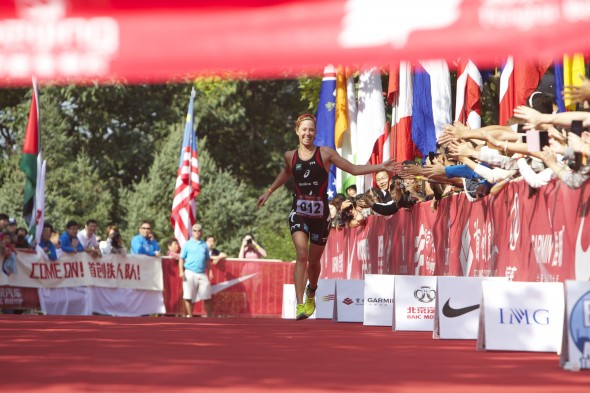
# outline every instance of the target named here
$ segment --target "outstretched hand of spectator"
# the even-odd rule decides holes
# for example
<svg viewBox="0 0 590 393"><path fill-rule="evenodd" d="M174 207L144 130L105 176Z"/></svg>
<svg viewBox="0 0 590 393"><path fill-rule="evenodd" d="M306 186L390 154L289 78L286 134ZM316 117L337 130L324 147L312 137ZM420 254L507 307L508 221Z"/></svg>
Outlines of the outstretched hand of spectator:
<svg viewBox="0 0 590 393"><path fill-rule="evenodd" d="M585 144L581 137L570 131L567 135L567 140L568 146L572 148L574 152L579 153L583 152L584 146Z"/></svg>
<svg viewBox="0 0 590 393"><path fill-rule="evenodd" d="M538 125L542 123L542 113L530 107L521 105L514 109L514 116L524 120L528 123L524 125L523 129L528 130L532 130Z"/></svg>
<svg viewBox="0 0 590 393"><path fill-rule="evenodd" d="M586 101L590 100L590 80L586 78L580 74L579 77L582 82L582 84L578 86L570 85L565 86L562 95L565 100L571 100L572 103L582 103Z"/></svg>

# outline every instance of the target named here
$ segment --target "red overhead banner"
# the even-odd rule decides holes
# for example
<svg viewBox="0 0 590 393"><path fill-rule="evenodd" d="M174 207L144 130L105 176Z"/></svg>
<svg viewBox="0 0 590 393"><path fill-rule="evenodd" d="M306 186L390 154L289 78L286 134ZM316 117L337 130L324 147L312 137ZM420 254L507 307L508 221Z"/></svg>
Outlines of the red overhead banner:
<svg viewBox="0 0 590 393"><path fill-rule="evenodd" d="M519 57L515 60L558 56L567 52L589 52L590 40L585 30L590 20L590 0L425 0L399 1L365 0L233 0L229 1L131 0L8 0L0 3L0 82L4 84L28 84L33 73L41 80L57 80L62 82L91 80L139 82L168 80L199 74L217 74L229 72L244 72L253 77L279 77L305 71L320 73L325 64L387 64L401 60L468 57L480 65L492 65L511 54Z"/></svg>

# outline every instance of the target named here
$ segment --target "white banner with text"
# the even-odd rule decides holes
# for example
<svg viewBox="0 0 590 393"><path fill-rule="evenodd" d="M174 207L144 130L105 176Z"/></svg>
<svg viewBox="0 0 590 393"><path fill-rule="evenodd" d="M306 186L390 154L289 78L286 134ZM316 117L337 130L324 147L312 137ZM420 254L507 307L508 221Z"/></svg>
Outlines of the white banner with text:
<svg viewBox="0 0 590 393"><path fill-rule="evenodd" d="M49 261L35 253L18 251L16 257L16 271L9 275L0 273L0 286L47 288L54 288L90 286L117 288L127 288L163 291L163 284L161 258L142 255L112 255L95 258L84 252L73 254L64 254L56 261Z"/></svg>

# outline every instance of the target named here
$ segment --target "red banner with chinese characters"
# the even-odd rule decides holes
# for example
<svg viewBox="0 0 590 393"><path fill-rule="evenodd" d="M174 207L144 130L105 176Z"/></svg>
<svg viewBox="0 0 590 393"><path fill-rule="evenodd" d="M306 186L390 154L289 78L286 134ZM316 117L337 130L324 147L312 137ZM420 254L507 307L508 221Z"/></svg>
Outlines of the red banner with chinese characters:
<svg viewBox="0 0 590 393"><path fill-rule="evenodd" d="M277 77L309 71L319 74L326 64L388 64L399 61L439 58L454 60L460 57L468 57L480 66L493 65L512 54L526 60L548 57L559 57L565 53L580 52L589 53L590 41L584 33L590 19L590 8L586 0L418 0L408 1L336 0L238 0L213 1L153 0L138 1L124 0L95 1L54 0L10 0L0 2L0 84L29 84L33 74L41 81L86 81L91 80L132 82L163 81L199 74L245 73L257 77Z"/></svg>
<svg viewBox="0 0 590 393"><path fill-rule="evenodd" d="M442 200L437 212L432 212L429 203L418 204L411 210L402 210L390 217L370 216L365 227L345 230L331 233L322 260L321 278L358 279L369 273L378 274L478 276L505 276L512 280L525 281L563 281L567 279L590 280L590 225L588 200L589 184L578 190L572 190L562 183L555 180L530 197L528 185L524 182L512 183L498 195L471 204L462 194Z"/></svg>

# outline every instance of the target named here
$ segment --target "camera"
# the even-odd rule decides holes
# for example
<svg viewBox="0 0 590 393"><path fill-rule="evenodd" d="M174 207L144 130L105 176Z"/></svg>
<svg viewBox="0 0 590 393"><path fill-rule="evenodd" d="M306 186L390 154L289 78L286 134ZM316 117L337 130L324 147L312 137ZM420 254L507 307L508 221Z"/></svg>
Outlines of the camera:
<svg viewBox="0 0 590 393"><path fill-rule="evenodd" d="M252 239L247 239L246 244L252 244Z"/></svg>

